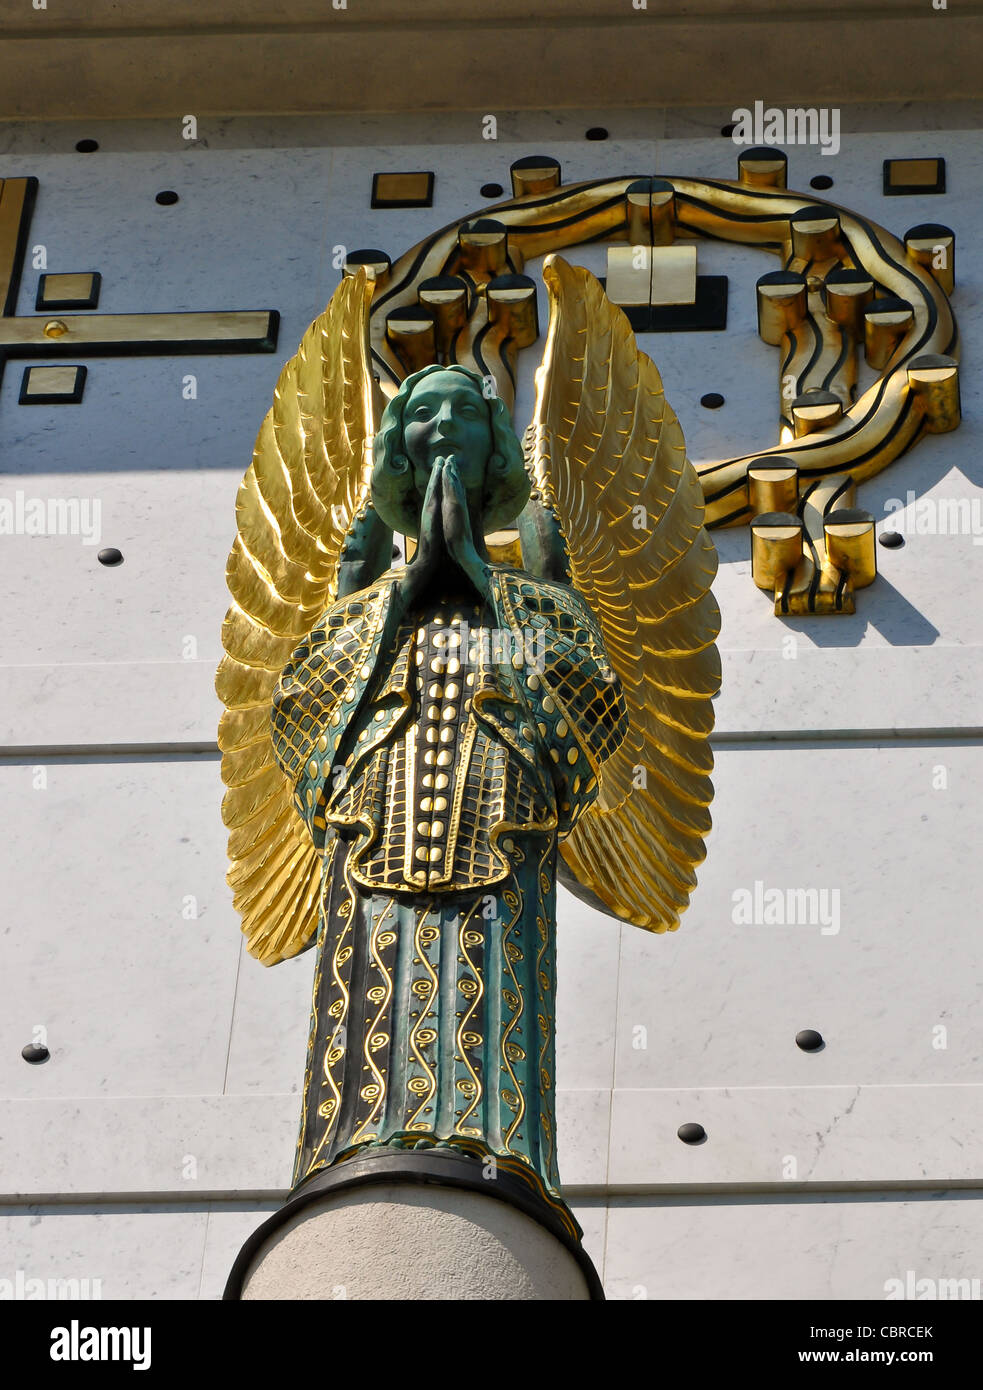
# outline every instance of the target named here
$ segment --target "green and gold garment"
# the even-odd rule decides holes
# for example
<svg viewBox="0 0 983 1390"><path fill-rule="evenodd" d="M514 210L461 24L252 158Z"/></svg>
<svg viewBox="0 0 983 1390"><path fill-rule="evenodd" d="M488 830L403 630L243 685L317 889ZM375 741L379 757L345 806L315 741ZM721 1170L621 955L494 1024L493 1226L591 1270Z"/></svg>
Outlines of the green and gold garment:
<svg viewBox="0 0 983 1390"><path fill-rule="evenodd" d="M617 680L607 663L597 625L576 591L496 566L487 604L436 601L402 618L395 603L396 573L331 606L281 675L272 713L274 748L325 863L311 1036L295 1181L368 1145L449 1145L479 1155L491 1155L529 1180L554 1205L559 1203L554 1111L555 877L557 844L596 796L598 768L623 740L628 719Z"/></svg>

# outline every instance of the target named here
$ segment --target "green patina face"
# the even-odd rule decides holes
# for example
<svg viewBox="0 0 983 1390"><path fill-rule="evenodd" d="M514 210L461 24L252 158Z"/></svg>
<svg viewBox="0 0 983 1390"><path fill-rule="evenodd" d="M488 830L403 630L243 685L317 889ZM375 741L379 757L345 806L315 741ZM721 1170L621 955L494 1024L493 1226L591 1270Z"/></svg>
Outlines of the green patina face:
<svg viewBox="0 0 983 1390"><path fill-rule="evenodd" d="M422 506L432 468L440 457L453 458L471 505L482 502L487 464L493 452L492 430L488 407L477 385L459 373L436 373L415 385L406 402L403 419L404 445L410 460L416 492Z"/></svg>
<svg viewBox="0 0 983 1390"><path fill-rule="evenodd" d="M432 366L408 377L386 407L375 441L371 499L381 518L396 531L416 538L429 475L437 458L452 457L468 497L469 509L486 534L512 522L527 502L531 485L525 470L521 445L512 427L506 407L498 397L485 398L482 377L464 368Z"/></svg>

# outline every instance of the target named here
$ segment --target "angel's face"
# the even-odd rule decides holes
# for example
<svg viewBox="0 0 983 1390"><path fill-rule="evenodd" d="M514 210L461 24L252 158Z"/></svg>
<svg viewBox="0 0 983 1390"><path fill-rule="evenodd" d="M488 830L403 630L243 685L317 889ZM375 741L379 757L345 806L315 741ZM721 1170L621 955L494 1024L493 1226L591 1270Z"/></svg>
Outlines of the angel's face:
<svg viewBox="0 0 983 1390"><path fill-rule="evenodd" d="M484 486L486 467L494 446L488 405L476 384L458 372L434 372L417 384L406 403L403 416L404 447L413 469L414 483L422 503L432 468L437 458L453 458L469 501L480 502Z"/></svg>

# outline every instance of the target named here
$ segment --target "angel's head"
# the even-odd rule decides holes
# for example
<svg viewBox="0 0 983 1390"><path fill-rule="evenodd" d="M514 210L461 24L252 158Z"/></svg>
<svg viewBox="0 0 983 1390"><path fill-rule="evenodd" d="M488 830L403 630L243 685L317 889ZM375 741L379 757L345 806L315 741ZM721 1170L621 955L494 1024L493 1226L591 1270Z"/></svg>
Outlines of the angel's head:
<svg viewBox="0 0 983 1390"><path fill-rule="evenodd" d="M506 406L498 396L485 397L482 377L464 367L434 365L408 376L386 406L374 443L372 501L381 517L397 531L416 538L428 480L436 459L452 457L468 498L470 512L486 534L513 522L528 500L531 484L525 469L522 448L512 426Z"/></svg>

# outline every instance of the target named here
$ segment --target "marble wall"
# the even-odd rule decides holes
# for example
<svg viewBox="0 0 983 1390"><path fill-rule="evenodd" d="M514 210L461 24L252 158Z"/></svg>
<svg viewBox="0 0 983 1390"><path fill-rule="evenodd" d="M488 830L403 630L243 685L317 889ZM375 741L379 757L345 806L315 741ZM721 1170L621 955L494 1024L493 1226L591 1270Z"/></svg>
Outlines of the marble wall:
<svg viewBox="0 0 983 1390"><path fill-rule="evenodd" d="M526 153L556 154L567 180L634 172L734 178L738 149L717 132L728 112L514 115L484 142L476 116L263 123L215 122L188 145L177 122L0 128L0 178L33 175L41 181L17 312L33 314L41 246L50 272L100 270L103 312L276 308L282 320L274 355L92 358L81 405L20 406L21 362L8 362L0 390L0 495L98 501L98 535L0 535L5 640L0 655L0 821L6 828L0 987L0 1276L99 1280L103 1297L217 1298L238 1245L282 1197L289 1179L306 1042L312 955L266 971L245 954L226 883L214 692L235 492L280 367L335 286L334 247L380 246L395 257L427 232L484 206L479 190ZM831 173L830 198L901 233L918 222L942 221L956 229L964 423L958 433L928 438L859 492L881 528L896 499L909 500L906 546L877 552L881 575L850 618L780 621L750 579L748 530L719 531L723 688L717 704L714 827L698 890L680 932L658 938L614 923L562 895L559 932L559 1143L562 1175L611 1298L885 1298L894 1277L981 1277L981 955L978 930L983 612L971 599L983 568L983 480L979 418L981 251L978 239L979 111L843 110L840 154L790 148L790 187ZM700 242L699 271L731 277L727 332L643 336L697 460L774 443L776 356L755 334L754 279L773 265L765 253ZM945 196L882 197L883 158L943 154L949 166ZM370 210L373 171L434 168L433 209ZM815 889L816 912L798 925L743 922L742 893ZM965 502L970 525L958 536L918 531L919 499ZM535 348L524 358L516 422L531 409ZM586 246L569 256L602 274L604 247ZM686 1120L705 1126L707 1142L686 1146L675 1135ZM806 1027L822 1032L825 1049L806 1054L794 1039ZM31 1067L20 1049L42 1039L50 1061ZM100 546L118 546L125 562L109 569L95 559ZM604 144L583 137L603 119L610 129ZM699 405L709 390L726 397L716 412ZM94 131L99 151L74 151Z"/></svg>

